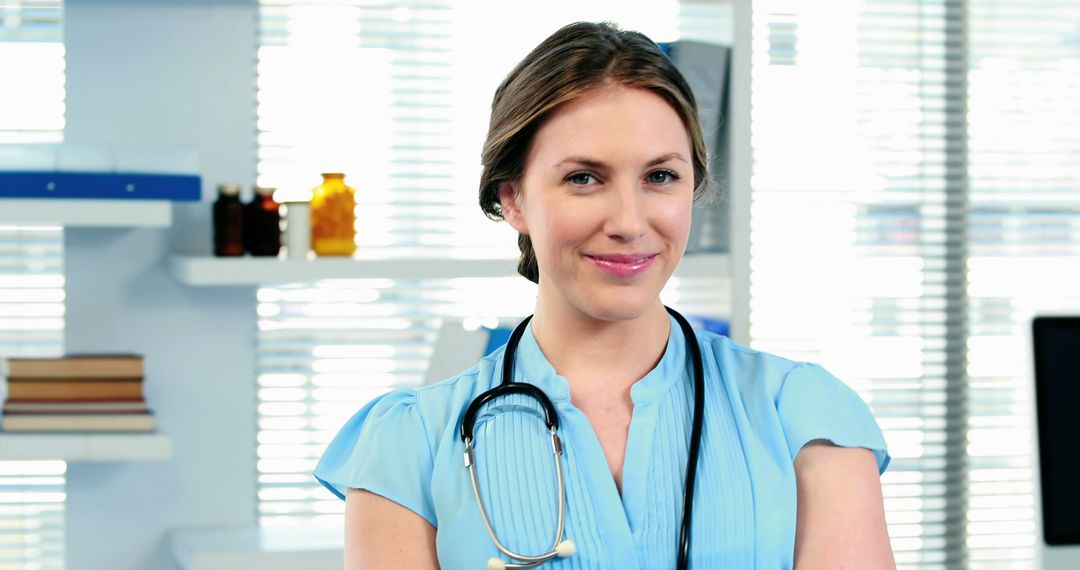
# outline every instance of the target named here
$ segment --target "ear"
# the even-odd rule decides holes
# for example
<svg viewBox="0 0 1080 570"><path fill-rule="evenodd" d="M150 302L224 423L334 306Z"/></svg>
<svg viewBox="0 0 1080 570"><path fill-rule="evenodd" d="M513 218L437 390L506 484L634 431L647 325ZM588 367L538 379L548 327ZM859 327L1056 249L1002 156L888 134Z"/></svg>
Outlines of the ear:
<svg viewBox="0 0 1080 570"><path fill-rule="evenodd" d="M503 217L518 233L528 235L528 230L522 212L519 188L514 184L507 182L499 184L498 191L501 210Z"/></svg>

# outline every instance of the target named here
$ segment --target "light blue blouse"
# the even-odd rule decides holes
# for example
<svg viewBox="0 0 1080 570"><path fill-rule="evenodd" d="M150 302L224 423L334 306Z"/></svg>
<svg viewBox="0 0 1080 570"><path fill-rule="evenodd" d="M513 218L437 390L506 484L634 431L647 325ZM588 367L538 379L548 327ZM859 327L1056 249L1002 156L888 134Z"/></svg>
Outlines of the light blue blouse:
<svg viewBox="0 0 1080 570"><path fill-rule="evenodd" d="M691 567L701 569L792 568L796 515L796 483L792 460L805 443L824 438L840 446L870 448L882 473L890 462L883 436L866 404L849 388L819 366L795 362L739 346L725 337L697 330L705 367L705 416L691 540ZM550 561L541 567L556 569L667 569L674 568L693 403L692 366L680 327L673 320L667 348L657 367L632 386L633 413L626 447L621 496L588 418L571 403L568 383L545 359L529 329L519 342L514 379L534 383L548 394L559 412L567 496L565 537L577 545L575 556ZM313 474L340 498L348 488L366 489L409 508L436 527L437 552L443 570L482 569L497 552L481 521L463 458L464 447L458 432L463 411L476 396L500 382L502 347L465 372L432 386L391 392L366 405L348 421L327 448ZM478 416L474 441L480 489L497 535L510 549L527 555L549 550L557 519L557 485L549 440L538 403L515 394L490 403Z"/></svg>

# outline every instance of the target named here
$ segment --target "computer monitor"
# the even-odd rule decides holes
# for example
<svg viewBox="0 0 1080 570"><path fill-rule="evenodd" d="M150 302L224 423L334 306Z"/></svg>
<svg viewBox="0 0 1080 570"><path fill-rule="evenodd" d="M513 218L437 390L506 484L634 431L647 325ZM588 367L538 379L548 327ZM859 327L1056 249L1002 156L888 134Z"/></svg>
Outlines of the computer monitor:
<svg viewBox="0 0 1080 570"><path fill-rule="evenodd" d="M1042 566L1044 570L1075 570L1080 568L1080 316L1040 316L1033 320L1033 351L1041 492Z"/></svg>

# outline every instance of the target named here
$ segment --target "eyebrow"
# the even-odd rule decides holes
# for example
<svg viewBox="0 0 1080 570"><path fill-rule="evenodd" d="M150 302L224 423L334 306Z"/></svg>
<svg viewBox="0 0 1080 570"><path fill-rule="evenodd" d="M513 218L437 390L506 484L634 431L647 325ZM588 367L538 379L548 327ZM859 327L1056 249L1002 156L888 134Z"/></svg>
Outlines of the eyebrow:
<svg viewBox="0 0 1080 570"><path fill-rule="evenodd" d="M602 169L608 166L604 162L581 156L572 156L566 158L554 165L554 168L558 168L568 163L579 164L588 168ZM672 152L657 157L649 161L645 167L650 167L672 160L679 160L688 164L690 162L678 152Z"/></svg>

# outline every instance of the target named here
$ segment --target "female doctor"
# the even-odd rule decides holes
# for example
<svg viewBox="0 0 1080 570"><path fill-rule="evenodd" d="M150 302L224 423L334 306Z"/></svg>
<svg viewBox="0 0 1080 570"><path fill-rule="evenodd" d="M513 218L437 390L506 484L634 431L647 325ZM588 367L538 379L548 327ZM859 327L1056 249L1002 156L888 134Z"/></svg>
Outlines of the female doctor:
<svg viewBox="0 0 1080 570"><path fill-rule="evenodd" d="M690 89L670 60L645 36L603 24L581 23L562 28L539 45L507 76L494 95L480 186L480 205L489 216L507 221L519 234L520 274L539 284L535 312L507 344L464 372L435 385L387 393L360 410L340 431L319 462L314 476L345 501L345 568L466 569L536 567L558 569L894 569L886 528L879 477L890 461L881 432L860 398L826 370L741 347L723 337L691 329L658 298L683 255L690 229L692 204L709 190L705 147Z"/></svg>

